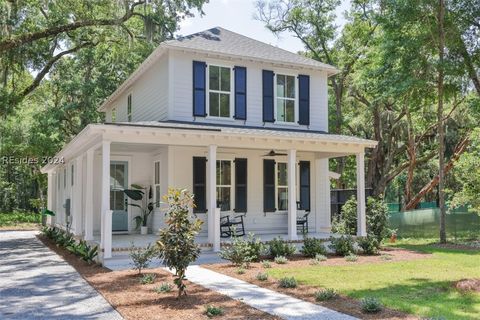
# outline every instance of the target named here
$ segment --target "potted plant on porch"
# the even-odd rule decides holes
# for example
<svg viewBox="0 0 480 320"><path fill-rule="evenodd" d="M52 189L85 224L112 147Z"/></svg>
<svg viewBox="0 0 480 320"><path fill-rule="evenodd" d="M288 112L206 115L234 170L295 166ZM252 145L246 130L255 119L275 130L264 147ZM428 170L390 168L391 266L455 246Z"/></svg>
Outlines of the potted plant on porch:
<svg viewBox="0 0 480 320"><path fill-rule="evenodd" d="M153 212L154 208L155 202L151 201L152 197L152 190L146 187L136 184L132 184L131 187L133 189L124 189L123 191L130 200L137 201L141 201L141 204L133 203L128 203L128 205L136 207L140 209L140 215L133 217L136 224L136 229L140 228L142 236L148 234L148 229L147 224L149 215Z"/></svg>

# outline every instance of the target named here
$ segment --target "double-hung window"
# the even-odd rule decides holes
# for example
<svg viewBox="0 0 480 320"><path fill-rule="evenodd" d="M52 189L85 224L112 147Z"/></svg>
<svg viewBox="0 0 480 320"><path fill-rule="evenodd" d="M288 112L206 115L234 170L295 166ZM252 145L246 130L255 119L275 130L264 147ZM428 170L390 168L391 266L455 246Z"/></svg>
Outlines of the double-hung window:
<svg viewBox="0 0 480 320"><path fill-rule="evenodd" d="M160 161L155 161L154 164L154 187L153 185L154 191L154 195L155 207L160 207L161 194L160 187Z"/></svg>
<svg viewBox="0 0 480 320"><path fill-rule="evenodd" d="M232 69L228 67L209 65L208 70L208 82L209 88L208 92L209 106L209 116L213 117L230 118L231 114L232 96L231 92L232 84Z"/></svg>
<svg viewBox="0 0 480 320"><path fill-rule="evenodd" d="M295 76L278 74L276 76L276 120L280 122L294 123L295 121L296 90L295 83Z"/></svg>
<svg viewBox="0 0 480 320"><path fill-rule="evenodd" d="M277 182L276 186L277 200L277 209L281 211L288 210L288 184L287 163L279 162L277 164Z"/></svg>
<svg viewBox="0 0 480 320"><path fill-rule="evenodd" d="M217 208L219 208L223 211L231 211L232 193L232 161L228 160L217 160L216 171L216 175L217 191L216 189Z"/></svg>
<svg viewBox="0 0 480 320"><path fill-rule="evenodd" d="M128 122L131 122L132 120L132 96L130 93L127 98L127 116Z"/></svg>

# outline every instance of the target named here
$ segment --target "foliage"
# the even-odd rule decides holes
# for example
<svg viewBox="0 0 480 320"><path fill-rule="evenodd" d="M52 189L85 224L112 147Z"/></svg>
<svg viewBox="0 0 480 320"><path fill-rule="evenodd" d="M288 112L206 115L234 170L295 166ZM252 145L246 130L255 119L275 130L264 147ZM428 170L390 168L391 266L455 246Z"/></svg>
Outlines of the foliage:
<svg viewBox="0 0 480 320"><path fill-rule="evenodd" d="M335 289L331 288L324 288L326 289L322 289L315 292L315 297L316 301L325 301L330 300L337 297L338 295L338 294Z"/></svg>
<svg viewBox="0 0 480 320"><path fill-rule="evenodd" d="M294 254L296 250L296 249L295 245L291 244L288 243L284 241L279 237L277 237L268 242L268 247L269 255L274 258L278 256L281 256L288 257Z"/></svg>
<svg viewBox="0 0 480 320"><path fill-rule="evenodd" d="M355 244L353 237L349 235L343 235L339 237L330 237L329 239L330 243L329 248L334 251L336 255L346 256L352 253L355 253L356 251L354 246Z"/></svg>
<svg viewBox="0 0 480 320"><path fill-rule="evenodd" d="M318 254L312 259L310 259L310 265L318 265L320 262L328 260L326 259L328 258L324 255Z"/></svg>
<svg viewBox="0 0 480 320"><path fill-rule="evenodd" d="M217 316L220 316L224 314L224 310L222 308L211 305L207 305L209 306L206 306L205 314L210 318Z"/></svg>
<svg viewBox="0 0 480 320"><path fill-rule="evenodd" d="M350 199L348 199L342 207L340 216L336 217L336 218L332 224L332 232L341 234L352 235L356 235L357 225L357 213L356 198L352 196Z"/></svg>
<svg viewBox="0 0 480 320"><path fill-rule="evenodd" d="M260 281L264 281L268 280L268 274L264 272L260 272L256 274L256 279Z"/></svg>
<svg viewBox="0 0 480 320"><path fill-rule="evenodd" d="M41 215L30 212L26 212L14 211L15 212L7 213L0 213L0 227L9 226L13 226L21 224L36 224L40 223L41 219Z"/></svg>
<svg viewBox="0 0 480 320"><path fill-rule="evenodd" d="M279 287L284 288L296 288L298 284L297 283L296 279L293 277L282 277L278 282Z"/></svg>
<svg viewBox="0 0 480 320"><path fill-rule="evenodd" d="M172 291L173 287L171 284L167 283L162 283L161 285L154 289L155 292L160 293L168 293Z"/></svg>
<svg viewBox="0 0 480 320"><path fill-rule="evenodd" d="M131 184L132 189L124 189L123 191L128 198L134 201L140 201L141 204L131 202L127 204L130 206L137 207L140 211L140 215L133 218L136 224L136 229L140 229L140 226L147 227L148 218L153 211L157 202L149 200L152 199L152 192L151 187L147 187L136 184Z"/></svg>
<svg viewBox="0 0 480 320"><path fill-rule="evenodd" d="M263 268L271 268L271 264L270 261L267 260L263 260L262 263Z"/></svg>
<svg viewBox="0 0 480 320"><path fill-rule="evenodd" d="M146 268L150 265L152 259L158 254L158 250L156 247L149 244L145 248L135 247L133 243L132 243L129 255L132 261L133 265L133 269L138 271L139 274L141 274L142 270Z"/></svg>
<svg viewBox="0 0 480 320"><path fill-rule="evenodd" d="M63 247L73 254L79 256L83 260L89 264L93 263L98 255L98 247L93 245L89 245L85 240L81 240L78 242L76 242L72 235L66 231L63 230L56 227L43 227L41 233L46 237L52 240L59 246Z"/></svg>
<svg viewBox="0 0 480 320"><path fill-rule="evenodd" d="M389 254L383 254L380 256L381 260L388 261L392 260L393 258L393 256Z"/></svg>
<svg viewBox="0 0 480 320"><path fill-rule="evenodd" d="M378 253L380 246L378 241L376 238L369 235L369 236L357 238L357 242L358 246L362 249L363 253L369 255L373 255L378 254Z"/></svg>
<svg viewBox="0 0 480 320"><path fill-rule="evenodd" d="M306 257L314 257L317 255L326 255L327 252L322 240L321 239L305 237L301 251Z"/></svg>
<svg viewBox="0 0 480 320"><path fill-rule="evenodd" d="M358 256L354 254L351 253L345 256L345 260L348 262L354 262L358 261Z"/></svg>
<svg viewBox="0 0 480 320"><path fill-rule="evenodd" d="M140 279L140 283L143 285L148 284L153 284L156 278L156 274L152 274L152 273L150 274L144 274Z"/></svg>
<svg viewBox="0 0 480 320"><path fill-rule="evenodd" d="M363 312L368 313L376 313L380 312L383 308L383 306L380 301L376 298L372 297L367 297L361 300L361 307Z"/></svg>
<svg viewBox="0 0 480 320"><path fill-rule="evenodd" d="M164 198L169 207L166 213L166 228L160 230L160 236L157 242L161 256L164 262L167 267L175 270L175 276L174 283L178 289L178 296L186 295L185 274L188 265L193 262L198 258L200 251L199 245L195 243L195 237L201 229L202 221L198 219L190 219L190 209L193 208L193 195L186 190L169 188L168 193Z"/></svg>
<svg viewBox="0 0 480 320"><path fill-rule="evenodd" d="M246 272L245 268L241 266L236 269L236 273L240 275L243 274L247 273Z"/></svg>
<svg viewBox="0 0 480 320"><path fill-rule="evenodd" d="M232 244L221 249L220 256L224 259L231 261L235 265L247 265L251 262L259 260L261 253L263 249L263 244L261 243L259 238L255 238L251 232L246 240L240 237L233 237Z"/></svg>
<svg viewBox="0 0 480 320"><path fill-rule="evenodd" d="M288 259L284 256L277 256L274 258L274 262L277 264L286 264L288 263Z"/></svg>

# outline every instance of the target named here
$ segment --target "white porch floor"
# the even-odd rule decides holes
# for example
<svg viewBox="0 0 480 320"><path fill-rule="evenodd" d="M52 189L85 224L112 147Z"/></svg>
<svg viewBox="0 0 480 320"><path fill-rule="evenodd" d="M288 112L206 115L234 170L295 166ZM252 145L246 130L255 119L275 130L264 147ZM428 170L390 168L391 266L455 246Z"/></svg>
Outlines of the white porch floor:
<svg viewBox="0 0 480 320"><path fill-rule="evenodd" d="M158 235L152 234L145 235L135 234L114 234L112 237L112 251L122 251L130 249L132 245L136 247L145 247L149 244L154 244L158 239ZM263 234L254 236L257 237L263 242L267 242L277 237L279 237L288 242L288 234ZM331 236L335 236L333 233L309 233L305 236L309 237L323 239L327 239ZM196 239L197 243L202 247L210 247L207 236L198 236ZM233 238L221 238L221 244L227 244L231 242ZM297 240L291 242L303 242L303 235L299 235ZM100 235L96 235L93 242L100 243ZM248 236L244 236L245 239Z"/></svg>

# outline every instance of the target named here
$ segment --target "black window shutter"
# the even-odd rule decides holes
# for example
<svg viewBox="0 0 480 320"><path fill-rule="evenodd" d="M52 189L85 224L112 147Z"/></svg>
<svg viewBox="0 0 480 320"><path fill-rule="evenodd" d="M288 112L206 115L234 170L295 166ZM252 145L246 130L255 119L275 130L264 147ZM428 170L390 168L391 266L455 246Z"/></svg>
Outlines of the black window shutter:
<svg viewBox="0 0 480 320"><path fill-rule="evenodd" d="M198 61L193 61L193 116L204 117L207 115L206 112L206 63Z"/></svg>
<svg viewBox="0 0 480 320"><path fill-rule="evenodd" d="M234 119L245 120L247 119L247 104L246 100L247 98L247 71L245 67L235 66L234 70L235 72L235 112Z"/></svg>
<svg viewBox="0 0 480 320"><path fill-rule="evenodd" d="M274 75L273 71L263 70L262 76L263 82L263 122L275 122L274 115Z"/></svg>
<svg viewBox="0 0 480 320"><path fill-rule="evenodd" d="M207 159L204 157L193 157L193 191L195 204L194 213L206 213L206 163Z"/></svg>
<svg viewBox="0 0 480 320"><path fill-rule="evenodd" d="M310 125L310 77L307 75L298 75L299 89L299 119L298 123L302 125Z"/></svg>
<svg viewBox="0 0 480 320"><path fill-rule="evenodd" d="M244 213L247 212L247 159L243 158L236 158L235 161L235 211Z"/></svg>
<svg viewBox="0 0 480 320"><path fill-rule="evenodd" d="M300 161L299 164L299 170L300 198L300 209L310 211L310 162L308 161Z"/></svg>
<svg viewBox="0 0 480 320"><path fill-rule="evenodd" d="M272 212L276 211L275 204L275 161L268 159L264 159L263 165L264 185L264 212Z"/></svg>

